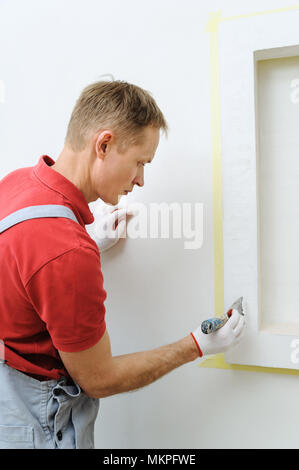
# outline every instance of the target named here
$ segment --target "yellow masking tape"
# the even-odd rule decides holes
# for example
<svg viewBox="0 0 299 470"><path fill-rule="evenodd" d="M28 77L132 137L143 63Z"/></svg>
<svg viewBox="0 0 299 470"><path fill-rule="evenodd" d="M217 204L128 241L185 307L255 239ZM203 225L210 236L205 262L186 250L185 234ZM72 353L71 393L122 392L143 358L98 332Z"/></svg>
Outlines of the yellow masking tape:
<svg viewBox="0 0 299 470"><path fill-rule="evenodd" d="M213 182L212 186L213 212L214 227L213 231L214 241L214 270L215 286L217 286L217 294L215 297L214 307L216 316L224 314L224 285L223 281L224 273L223 246L222 211L222 188L221 149L221 137L220 114L219 73L218 46L218 33L214 31L210 33L210 55L211 99L211 113L212 153L212 168Z"/></svg>
<svg viewBox="0 0 299 470"><path fill-rule="evenodd" d="M299 9L299 5L294 5L296 6L292 6L284 8L269 10L243 15L234 16L230 17L223 18L222 21L228 21L238 19L251 17L276 13L289 11Z"/></svg>
<svg viewBox="0 0 299 470"><path fill-rule="evenodd" d="M205 29L210 35L210 57L211 103L211 124L212 146L212 188L213 212L214 260L214 294L215 316L220 316L224 311L224 267L223 244L222 209L222 177L221 154L221 135L220 112L219 57L218 34L220 22L233 20L250 17L299 9L299 5L279 9L271 10L224 18L222 16L221 11L210 13L210 17ZM265 367L233 364L226 364L224 354L219 354L207 359L197 366L201 367L253 371L299 375L299 370L280 368Z"/></svg>

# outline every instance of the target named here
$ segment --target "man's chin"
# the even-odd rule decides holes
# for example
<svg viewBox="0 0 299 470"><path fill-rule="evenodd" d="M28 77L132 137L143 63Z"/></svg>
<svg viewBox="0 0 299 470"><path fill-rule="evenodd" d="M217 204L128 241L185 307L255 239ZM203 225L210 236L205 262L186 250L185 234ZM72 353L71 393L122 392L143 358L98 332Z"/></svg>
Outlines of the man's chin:
<svg viewBox="0 0 299 470"><path fill-rule="evenodd" d="M105 202L110 205L114 206L118 204L120 201L123 195L124 194L119 194L116 198L112 199L112 198L106 201Z"/></svg>

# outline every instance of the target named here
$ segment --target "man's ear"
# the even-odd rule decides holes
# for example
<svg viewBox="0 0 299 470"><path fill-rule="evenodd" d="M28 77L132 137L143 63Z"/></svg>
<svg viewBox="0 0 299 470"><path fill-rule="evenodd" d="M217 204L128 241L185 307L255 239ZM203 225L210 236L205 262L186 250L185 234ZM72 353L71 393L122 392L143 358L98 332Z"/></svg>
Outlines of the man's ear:
<svg viewBox="0 0 299 470"><path fill-rule="evenodd" d="M104 131L100 133L99 133L96 139L95 145L96 153L99 158L104 159L109 151L109 145L113 139L113 135L112 131Z"/></svg>

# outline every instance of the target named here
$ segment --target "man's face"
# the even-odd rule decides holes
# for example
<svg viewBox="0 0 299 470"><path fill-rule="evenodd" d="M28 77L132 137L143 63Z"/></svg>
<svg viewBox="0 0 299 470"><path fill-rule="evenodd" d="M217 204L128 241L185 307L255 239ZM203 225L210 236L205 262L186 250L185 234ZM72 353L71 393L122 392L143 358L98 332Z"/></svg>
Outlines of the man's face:
<svg viewBox="0 0 299 470"><path fill-rule="evenodd" d="M98 195L103 201L112 205L116 205L119 201L120 197L133 189L134 185L144 186L144 166L152 161L159 143L160 131L148 125L144 130L145 139L143 145L133 146L127 149L125 153L119 154L116 149L116 145L111 138L113 134L109 131L103 131L97 138L96 142L97 164L97 171L95 175L96 180L93 181L93 185Z"/></svg>

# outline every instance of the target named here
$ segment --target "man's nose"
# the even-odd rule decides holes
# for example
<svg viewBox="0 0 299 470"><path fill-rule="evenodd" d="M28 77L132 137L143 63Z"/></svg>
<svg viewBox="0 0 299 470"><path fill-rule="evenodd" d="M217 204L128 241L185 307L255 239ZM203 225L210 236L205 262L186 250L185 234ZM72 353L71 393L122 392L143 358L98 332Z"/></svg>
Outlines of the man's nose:
<svg viewBox="0 0 299 470"><path fill-rule="evenodd" d="M133 184L136 184L141 187L144 186L144 181L143 166L142 169L140 172L139 171L133 182Z"/></svg>

